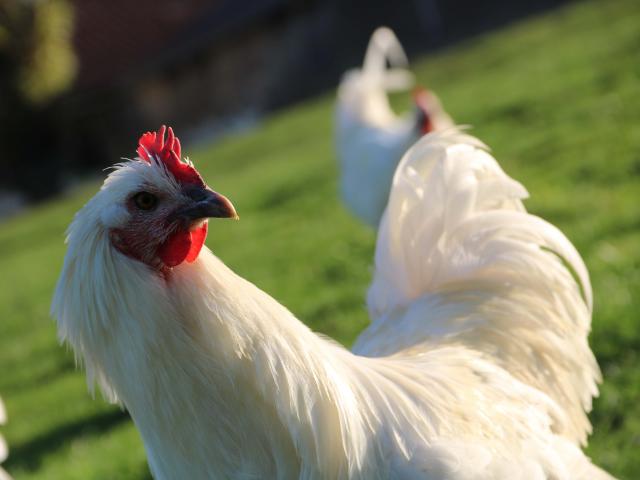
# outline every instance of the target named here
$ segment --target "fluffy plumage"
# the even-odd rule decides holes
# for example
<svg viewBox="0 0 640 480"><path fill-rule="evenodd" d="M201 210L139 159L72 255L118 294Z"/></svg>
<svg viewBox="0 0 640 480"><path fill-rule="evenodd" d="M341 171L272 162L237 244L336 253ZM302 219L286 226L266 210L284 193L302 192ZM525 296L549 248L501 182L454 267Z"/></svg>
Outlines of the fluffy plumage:
<svg viewBox="0 0 640 480"><path fill-rule="evenodd" d="M558 430L566 415L550 396L519 380L496 356L466 339L400 343L388 357L361 357L314 333L274 299L232 272L204 246L197 259L162 271L120 252L111 242L109 230L128 221L125 213L115 217L104 212L126 203L133 190L172 184L171 173L156 162L131 161L118 166L98 192L78 214L68 230L68 248L52 307L61 339L71 345L85 365L90 386L97 382L108 398L127 407L143 439L151 470L156 479L246 479L253 478L286 479L609 479L608 475L593 466L576 445ZM381 314L406 307L412 291L403 280L387 296L375 294L390 277L384 259L384 233L378 248L376 281L371 289L370 307ZM435 176L433 193L423 191L424 198L442 199L470 188L476 168L463 175L469 182L449 182L447 176ZM382 318L359 341L360 350L388 349L374 331L387 322ZM516 197L503 200L485 190L482 206L518 212ZM460 138L462 145L441 147L440 162L447 163L449 149L460 149L486 155ZM437 136L421 142L406 158L415 159ZM487 261L501 267L500 256L488 255ZM485 291L494 284L480 282L478 290ZM397 328L406 332L403 318L397 318ZM422 325L427 332L432 328L428 315ZM505 229L504 243L510 243L509 229ZM505 286L495 285L497 298ZM429 264L422 277L432 274ZM419 281L406 272L409 282ZM418 170L427 181L428 171Z"/></svg>
<svg viewBox="0 0 640 480"><path fill-rule="evenodd" d="M592 295L588 272L576 249L559 230L545 221L526 212L521 200L527 197L526 189L503 172L481 142L454 129L441 133L428 135L407 153L396 171L388 207L378 233L375 276L368 294L368 303L372 324L357 341L354 351L366 355L389 355L408 349L429 349L433 345L466 345L484 353L519 380L549 395L565 412L552 428L574 442L585 444L591 427L585 412L589 412L601 374L587 341L591 321Z"/></svg>
<svg viewBox="0 0 640 480"><path fill-rule="evenodd" d="M402 47L393 32L384 26L374 32L369 43L362 68L346 72L339 87L336 109L336 146L341 168L341 191L345 204L353 214L369 225L376 227L385 208L394 171L403 154L425 133L450 127L454 124L434 93L423 89L416 89L414 94L415 110L398 117L392 110L387 96L389 92L408 90L413 84L413 76L407 68L408 62Z"/></svg>
<svg viewBox="0 0 640 480"><path fill-rule="evenodd" d="M8 448L6 442L0 434L0 464L6 460L8 453ZM7 420L7 417L5 408L1 398L0 399L0 426L5 424ZM0 466L0 480L11 480L11 478L5 470Z"/></svg>

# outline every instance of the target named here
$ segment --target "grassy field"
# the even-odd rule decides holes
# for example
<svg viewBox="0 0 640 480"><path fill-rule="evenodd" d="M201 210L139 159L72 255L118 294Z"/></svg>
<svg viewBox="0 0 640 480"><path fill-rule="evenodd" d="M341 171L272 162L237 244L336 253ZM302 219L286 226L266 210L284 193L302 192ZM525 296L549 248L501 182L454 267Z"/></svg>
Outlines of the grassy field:
<svg viewBox="0 0 640 480"><path fill-rule="evenodd" d="M638 326L640 294L640 3L635 0L581 2L473 40L415 63L419 79L439 93L455 120L476 126L473 132L491 146L507 172L524 183L530 191L529 209L559 226L578 247L591 272L596 297L591 343L606 377L591 417L595 428L587 451L597 463L623 479L640 479L640 330ZM347 215L336 195L337 170L332 145L332 93L272 117L259 128L216 145L188 152L211 186L231 197L242 218L241 222L212 222L207 243L228 265L282 302L312 327L348 345L367 322L363 298L370 276L375 234ZM0 225L0 388L11 418L4 430L12 451L6 467L18 479L149 479L142 443L128 417L118 409L88 395L83 374L75 369L72 355L59 345L48 312L53 287L63 261L63 233L74 212L92 195L98 184L90 184Z"/></svg>

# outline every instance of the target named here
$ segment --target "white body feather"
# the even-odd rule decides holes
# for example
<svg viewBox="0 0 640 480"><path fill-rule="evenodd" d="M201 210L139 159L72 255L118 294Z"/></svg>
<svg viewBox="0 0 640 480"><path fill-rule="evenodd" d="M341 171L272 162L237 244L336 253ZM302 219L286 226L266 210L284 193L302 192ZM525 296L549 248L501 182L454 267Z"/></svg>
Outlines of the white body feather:
<svg viewBox="0 0 640 480"><path fill-rule="evenodd" d="M391 108L387 96L389 92L406 90L413 85L413 75L406 69L408 62L402 47L391 29L383 27L376 30L371 38L362 68L346 72L338 89L336 112L336 145L341 167L341 192L345 203L352 213L369 225L376 227L386 206L392 177L399 160L409 147L415 143L421 135L414 111L398 117ZM431 119L436 130L450 127L454 124L442 107L436 95L431 92L426 92ZM392 67L387 70L387 60Z"/></svg>
<svg viewBox="0 0 640 480"><path fill-rule="evenodd" d="M582 259L567 238L554 226L526 212L521 200L528 196L524 187L506 175L477 139L451 129L424 138L405 155L396 172L388 207L378 233L375 276L368 294L368 303L372 324L358 339L353 351L368 356L389 355L407 349L428 349L435 345L466 345L487 354L519 380L549 395L563 410L562 421L553 429L577 443L585 444L591 428L586 412L590 411L601 374L587 341L591 323L592 295L588 273Z"/></svg>
<svg viewBox="0 0 640 480"><path fill-rule="evenodd" d="M0 464L5 461L8 455L8 448L6 442L0 434ZM5 424L7 420L7 417L5 408L1 398L0 399L0 426ZM11 478L4 469L0 466L0 480L11 480Z"/></svg>
<svg viewBox="0 0 640 480"><path fill-rule="evenodd" d="M196 262L175 267L167 281L145 265L117 252L110 243L104 221L115 217L107 211L124 189L141 180L140 171L157 167L132 161L113 172L103 188L77 215L69 230L68 250L52 307L61 339L71 344L86 366L89 383L97 382L111 400L124 403L142 435L152 472L157 479L530 479L603 479L611 477L594 467L574 443L556 431L565 414L550 397L522 382L473 342L428 342L396 349L391 356L376 358L359 357L327 339L314 334L273 298L233 273L205 247ZM406 290L392 287L386 301L377 308L406 308ZM382 271L379 246L377 282L371 290L380 289ZM372 330L366 343L374 350L376 341Z"/></svg>

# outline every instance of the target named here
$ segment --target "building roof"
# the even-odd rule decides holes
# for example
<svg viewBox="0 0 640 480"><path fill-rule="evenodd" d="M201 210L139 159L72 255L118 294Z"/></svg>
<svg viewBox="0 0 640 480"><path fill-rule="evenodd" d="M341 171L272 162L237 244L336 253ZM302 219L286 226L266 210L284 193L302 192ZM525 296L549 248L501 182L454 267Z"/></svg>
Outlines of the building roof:
<svg viewBox="0 0 640 480"><path fill-rule="evenodd" d="M74 45L79 60L78 87L87 87L110 86L158 53L158 51L180 32L213 7L221 2L208 0L76 0L74 4L75 8L75 22Z"/></svg>
<svg viewBox="0 0 640 480"><path fill-rule="evenodd" d="M110 86L138 71L163 65L174 64L201 48L208 46L227 33L240 30L253 21L263 18L286 5L286 0L179 0L75 0L75 23L74 44L79 60L79 70L77 86L81 88Z"/></svg>

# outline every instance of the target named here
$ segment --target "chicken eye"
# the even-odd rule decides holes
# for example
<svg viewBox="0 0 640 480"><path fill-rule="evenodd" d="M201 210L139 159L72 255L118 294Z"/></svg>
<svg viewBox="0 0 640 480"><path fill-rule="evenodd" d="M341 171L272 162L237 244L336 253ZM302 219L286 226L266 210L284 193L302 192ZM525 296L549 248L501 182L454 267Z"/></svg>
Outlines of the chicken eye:
<svg viewBox="0 0 640 480"><path fill-rule="evenodd" d="M156 205L158 200L156 196L148 192L143 191L136 194L133 198L135 204L139 209L144 210L149 210L153 209Z"/></svg>

